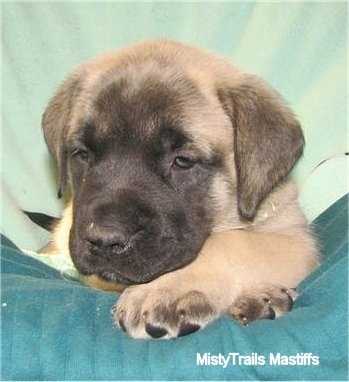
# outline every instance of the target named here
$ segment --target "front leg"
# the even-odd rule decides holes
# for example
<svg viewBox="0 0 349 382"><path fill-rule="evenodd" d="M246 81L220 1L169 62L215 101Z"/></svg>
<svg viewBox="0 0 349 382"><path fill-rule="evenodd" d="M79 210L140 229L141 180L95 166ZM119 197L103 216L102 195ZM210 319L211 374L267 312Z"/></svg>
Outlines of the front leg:
<svg viewBox="0 0 349 382"><path fill-rule="evenodd" d="M254 320L265 318L273 319L292 308L296 294L293 288L314 268L316 261L312 244L292 236L239 231L229 231L212 235L205 244L197 259L185 268L166 274L149 283L130 287L122 294L113 311L115 322L133 338L172 338L189 334L202 328L223 314L229 313L244 325Z"/></svg>

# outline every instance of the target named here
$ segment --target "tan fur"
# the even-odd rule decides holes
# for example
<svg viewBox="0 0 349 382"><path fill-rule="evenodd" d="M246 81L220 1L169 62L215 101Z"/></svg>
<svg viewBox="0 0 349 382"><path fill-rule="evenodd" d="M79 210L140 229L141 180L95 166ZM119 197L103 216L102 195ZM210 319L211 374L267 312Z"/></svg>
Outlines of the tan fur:
<svg viewBox="0 0 349 382"><path fill-rule="evenodd" d="M296 185L289 181L282 182L267 196L259 207L256 215L252 222L242 219L239 213L236 197L236 171L230 120L219 101L215 92L218 85L234 87L242 84L251 77L223 59L203 51L165 40L147 42L104 55L78 68L72 77L80 77L83 92L76 98L68 134L74 134L74 126L78 126L82 117L91 112L91 104L94 92L113 80L113 71L122 69L130 59L137 59L138 55L142 57L142 64L147 66L147 57L152 57L155 47L161 60L165 62L173 62L191 78L206 97L207 107L197 112L188 108L188 131L195 139L195 144L202 153L216 151L223 153L225 159L224 166L225 172L217 175L211 189L211 198L215 207L214 227L210 236L195 261L184 268L164 275L149 283L128 288L122 296L118 305L117 322L127 309L139 309L148 313L152 307L167 298L174 299L195 291L203 294L212 304L216 313L226 313L237 300L243 293L266 290L272 286L296 287L318 264L317 250L308 228L306 220L298 205ZM73 217L72 198L53 233L49 251L69 256L68 240ZM85 278L86 283L93 287L108 290L122 290L124 286L111 284L92 276ZM134 337L147 337L144 329L139 323L133 324L131 318L126 330ZM278 99L271 95L271 101L283 108ZM178 335L168 329L169 337ZM253 86L264 87L257 80ZM153 65L150 59L148 64Z"/></svg>

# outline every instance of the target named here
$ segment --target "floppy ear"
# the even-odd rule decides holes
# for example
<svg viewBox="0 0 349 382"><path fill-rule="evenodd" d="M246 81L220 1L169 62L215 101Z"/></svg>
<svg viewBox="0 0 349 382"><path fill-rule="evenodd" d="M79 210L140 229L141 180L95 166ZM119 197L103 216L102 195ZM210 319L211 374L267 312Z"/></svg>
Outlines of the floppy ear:
<svg viewBox="0 0 349 382"><path fill-rule="evenodd" d="M58 167L59 173L59 182L58 197L61 197L67 184L67 154L64 143L69 127L73 107L77 96L80 90L80 83L79 76L73 75L61 85L56 94L49 103L42 117L42 124L45 140L50 152L54 157Z"/></svg>
<svg viewBox="0 0 349 382"><path fill-rule="evenodd" d="M232 122L234 133L234 152L237 175L238 197L238 205L241 216L250 220L254 218L259 205L272 189L286 177L303 152L304 138L299 123L278 94L261 80L255 76L247 75L240 84L234 86L227 84L220 86L217 93L225 111L229 116Z"/></svg>

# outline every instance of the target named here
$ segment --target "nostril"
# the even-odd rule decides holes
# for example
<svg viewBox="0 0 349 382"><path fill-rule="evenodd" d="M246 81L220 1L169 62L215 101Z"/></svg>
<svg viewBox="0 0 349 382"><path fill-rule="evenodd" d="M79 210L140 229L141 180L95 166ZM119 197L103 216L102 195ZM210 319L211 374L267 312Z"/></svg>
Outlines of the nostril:
<svg viewBox="0 0 349 382"><path fill-rule="evenodd" d="M101 240L95 241L97 240L93 240L87 239L87 242L89 242L92 252L90 253L94 254L99 255L103 253L106 254L122 254L129 250L130 246L129 242L113 242Z"/></svg>
<svg viewBox="0 0 349 382"><path fill-rule="evenodd" d="M125 253L130 247L129 242L123 243L118 243L120 242L112 244L109 246L113 253L120 254Z"/></svg>
<svg viewBox="0 0 349 382"><path fill-rule="evenodd" d="M99 255L104 253L106 254L113 253L117 254L121 254L125 252L130 248L129 237L125 234L119 231L114 228L104 227L98 227L92 224L86 231L85 239L90 245L93 254Z"/></svg>

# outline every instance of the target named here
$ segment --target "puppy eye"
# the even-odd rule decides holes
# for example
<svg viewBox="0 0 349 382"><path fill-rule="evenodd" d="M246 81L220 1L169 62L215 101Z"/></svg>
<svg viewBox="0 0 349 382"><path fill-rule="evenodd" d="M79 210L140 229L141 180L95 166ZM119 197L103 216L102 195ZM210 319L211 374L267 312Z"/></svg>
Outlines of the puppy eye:
<svg viewBox="0 0 349 382"><path fill-rule="evenodd" d="M80 159L80 160L85 162L88 161L89 157L88 151L84 149L76 148L78 149L74 149L71 153L71 156L74 158Z"/></svg>
<svg viewBox="0 0 349 382"><path fill-rule="evenodd" d="M174 158L173 165L174 166L179 169L184 169L182 170L190 169L195 165L195 161L192 159L187 157L179 156Z"/></svg>

